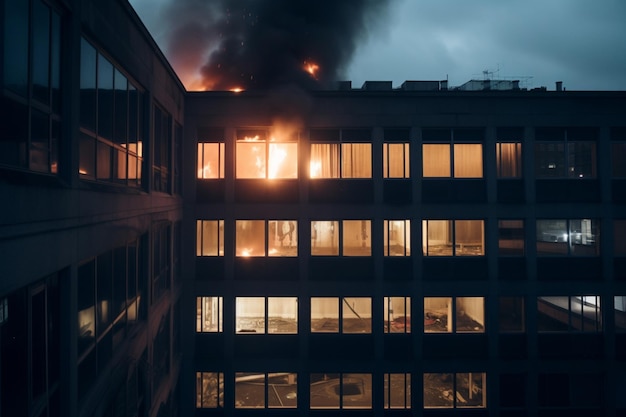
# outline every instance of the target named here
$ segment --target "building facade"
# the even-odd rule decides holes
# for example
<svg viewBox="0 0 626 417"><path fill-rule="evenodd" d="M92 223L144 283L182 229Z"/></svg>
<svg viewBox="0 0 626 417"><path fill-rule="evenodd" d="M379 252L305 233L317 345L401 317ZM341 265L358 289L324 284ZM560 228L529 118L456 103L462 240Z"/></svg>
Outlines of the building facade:
<svg viewBox="0 0 626 417"><path fill-rule="evenodd" d="M626 188L626 93L526 90L514 82L460 89L438 81L409 81L394 89L390 82L366 82L361 89L341 81L335 90L305 91L289 85L261 92L187 92L126 0L2 0L0 9L2 104L0 144L0 284L0 416L229 416L234 415L561 416L626 415Z"/></svg>

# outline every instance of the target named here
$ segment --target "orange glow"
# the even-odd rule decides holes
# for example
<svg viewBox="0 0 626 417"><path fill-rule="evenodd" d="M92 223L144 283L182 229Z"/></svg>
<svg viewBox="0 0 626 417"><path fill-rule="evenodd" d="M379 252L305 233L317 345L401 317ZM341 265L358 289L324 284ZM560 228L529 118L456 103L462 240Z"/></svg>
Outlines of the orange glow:
<svg viewBox="0 0 626 417"><path fill-rule="evenodd" d="M318 79L317 73L318 73L320 68L319 65L314 62L310 61L304 61L304 67L303 65L304 70L310 74L314 79Z"/></svg>
<svg viewBox="0 0 626 417"><path fill-rule="evenodd" d="M321 176L321 162L319 161L311 161L310 164L310 177L313 178L317 178Z"/></svg>
<svg viewBox="0 0 626 417"><path fill-rule="evenodd" d="M231 92L238 93L244 91L244 89L240 87L235 87L230 89Z"/></svg>

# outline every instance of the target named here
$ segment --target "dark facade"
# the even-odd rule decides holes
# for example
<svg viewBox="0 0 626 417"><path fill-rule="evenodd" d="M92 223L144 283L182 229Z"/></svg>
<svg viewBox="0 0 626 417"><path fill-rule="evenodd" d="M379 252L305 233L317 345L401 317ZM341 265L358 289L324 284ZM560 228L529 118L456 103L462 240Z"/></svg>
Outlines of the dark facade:
<svg viewBox="0 0 626 417"><path fill-rule="evenodd" d="M626 222L626 93L588 92L507 89L458 90L438 81L408 82L393 90L390 82L367 82L360 90L343 81L335 91L305 91L289 86L263 92L187 92L126 0L99 1L2 0L2 112L0 140L0 274L0 416L90 416L333 415L618 416L626 414Z"/></svg>

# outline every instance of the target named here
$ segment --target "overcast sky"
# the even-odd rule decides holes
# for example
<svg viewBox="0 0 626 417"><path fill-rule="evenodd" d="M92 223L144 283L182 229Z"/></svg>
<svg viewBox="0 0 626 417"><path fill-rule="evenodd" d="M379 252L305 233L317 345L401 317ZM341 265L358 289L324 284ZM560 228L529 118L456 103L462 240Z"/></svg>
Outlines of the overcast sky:
<svg viewBox="0 0 626 417"><path fill-rule="evenodd" d="M391 5L388 16L371 23L369 32L363 35L350 64L345 70L345 80L351 80L354 88L359 87L367 80L381 80L392 81L395 88L406 80L442 80L448 78L451 86L458 86L471 79L482 79L486 70L492 79L520 78L522 87L530 88L544 86L553 91L556 81L562 81L567 90L626 90L626 0L390 0ZM129 0L167 56L166 39L168 27L161 22L161 4L168 0Z"/></svg>

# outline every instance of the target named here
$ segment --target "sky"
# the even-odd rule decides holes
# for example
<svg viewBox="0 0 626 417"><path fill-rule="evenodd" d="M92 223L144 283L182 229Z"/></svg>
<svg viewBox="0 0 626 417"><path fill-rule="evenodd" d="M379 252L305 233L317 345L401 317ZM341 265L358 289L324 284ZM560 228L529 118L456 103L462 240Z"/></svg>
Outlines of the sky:
<svg viewBox="0 0 626 417"><path fill-rule="evenodd" d="M533 88L544 86L554 91L556 81L562 81L566 90L626 90L626 0L386 0L385 13L379 11L366 16L364 27L359 29L353 49L338 69L338 79L352 81L353 88L359 88L366 80L391 81L397 88L406 80L448 80L452 88L472 79L520 79L520 87ZM172 48L173 19L168 3L182 0L129 0L189 90L201 87L192 87L194 74L183 71L175 57L177 49ZM187 58L187 63L201 68L207 62L209 53L200 51L196 59ZM191 6L218 0L184 0ZM332 0L314 0L319 4ZM219 0L227 4L232 0Z"/></svg>

